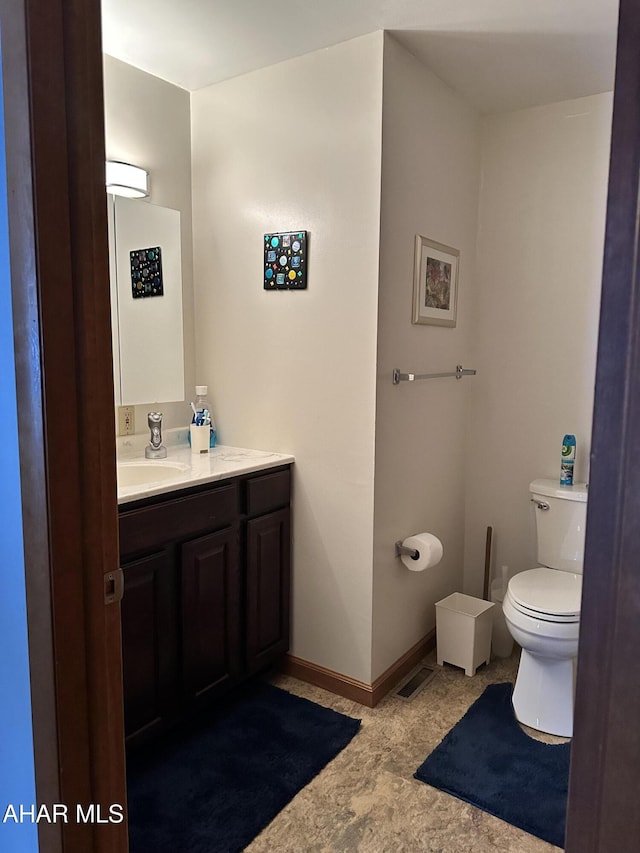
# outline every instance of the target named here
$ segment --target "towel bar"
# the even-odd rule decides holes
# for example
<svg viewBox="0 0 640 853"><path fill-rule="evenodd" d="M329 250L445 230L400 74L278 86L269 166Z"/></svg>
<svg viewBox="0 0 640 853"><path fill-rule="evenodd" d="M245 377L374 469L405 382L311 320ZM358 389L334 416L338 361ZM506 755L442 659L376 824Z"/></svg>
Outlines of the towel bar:
<svg viewBox="0 0 640 853"><path fill-rule="evenodd" d="M425 374L402 373L399 368L394 368L392 374L394 386L398 384L402 381L414 381L428 379L447 377L454 377L458 380L467 375L476 375L477 371L473 369L464 369L461 365L457 365L454 372L448 372Z"/></svg>

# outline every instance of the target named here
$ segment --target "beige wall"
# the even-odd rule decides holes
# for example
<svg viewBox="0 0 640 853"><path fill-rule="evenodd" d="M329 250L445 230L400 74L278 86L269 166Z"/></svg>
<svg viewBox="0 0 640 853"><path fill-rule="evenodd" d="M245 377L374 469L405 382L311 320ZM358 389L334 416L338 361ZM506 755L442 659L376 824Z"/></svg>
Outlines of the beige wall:
<svg viewBox="0 0 640 853"><path fill-rule="evenodd" d="M561 435L572 430L578 437L578 477L587 477L612 96L604 95L481 119L469 106L388 35L376 33L195 92L188 93L106 56L105 61L107 155L142 165L151 172L153 202L182 211L186 384L208 383L222 443L295 453L293 551L293 654L369 684L435 625L434 602L455 589L481 593L486 525L494 525L495 563L518 571L535 563L535 542L526 484L536 476L557 477ZM461 250L457 328L411 325L414 234L418 233ZM262 287L262 241L265 231L300 228L309 230L309 290L266 294ZM393 554L393 542L424 529L442 538L446 555L438 568L417 575L404 569ZM452 370L457 362L479 369L476 378L391 385L392 367L417 372ZM178 426L189 420L183 405L165 406L166 423ZM145 431L147 405L137 408L137 431ZM191 187L193 199L195 289L192 282Z"/></svg>
<svg viewBox="0 0 640 853"><path fill-rule="evenodd" d="M469 351L473 325L475 290L474 259L480 159L480 122L477 113L387 34L384 55L383 139L377 387L372 671L374 679L435 626L435 601L462 586L463 563L465 428L472 380L440 379L392 386L392 368L418 373L452 371L459 362L472 367ZM458 320L455 328L411 324L414 237L417 233L460 250ZM394 555L394 541L423 530L431 531L443 541L444 557L439 567L420 573L410 573Z"/></svg>
<svg viewBox="0 0 640 853"><path fill-rule="evenodd" d="M372 563L376 329L379 229L382 73L382 33L375 33L197 91L192 96L193 194L197 364L199 380L208 383L222 443L295 453L293 520L293 654L367 683L371 674ZM264 233L305 228L309 233L309 289L298 292L264 292L262 278Z"/></svg>
<svg viewBox="0 0 640 853"><path fill-rule="evenodd" d="M576 479L586 480L588 473L609 150L612 95L604 94L487 118L484 122L482 180L477 257L479 297L475 305L473 360L479 374L470 385L473 396L468 424L466 464L465 591L478 595L482 587L486 526L494 526L494 566L508 565L511 574L536 565L535 531L527 484L536 477L559 478L561 437L569 431L577 435Z"/></svg>
<svg viewBox="0 0 640 853"><path fill-rule="evenodd" d="M143 167L150 172L150 195L148 202L181 211L183 308L185 369L185 384L188 399L192 399L194 382L194 335L191 182L190 97L188 92L111 57L104 55L105 130L107 159L120 160ZM186 425L190 419L189 410L184 403L162 403L165 428ZM148 432L146 416L154 400L136 407L136 432Z"/></svg>

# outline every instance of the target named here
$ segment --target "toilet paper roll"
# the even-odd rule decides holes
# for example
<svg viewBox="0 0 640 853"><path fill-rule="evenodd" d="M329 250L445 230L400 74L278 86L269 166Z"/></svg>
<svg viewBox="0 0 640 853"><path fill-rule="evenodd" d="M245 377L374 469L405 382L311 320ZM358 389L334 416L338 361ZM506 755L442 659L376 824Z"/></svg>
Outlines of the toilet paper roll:
<svg viewBox="0 0 640 853"><path fill-rule="evenodd" d="M443 546L441 541L431 533L425 532L408 537L401 543L408 548L414 549L419 552L419 556L416 560L410 556L405 554L401 555L401 559L406 568L415 572L420 572L437 565L441 561L443 554Z"/></svg>

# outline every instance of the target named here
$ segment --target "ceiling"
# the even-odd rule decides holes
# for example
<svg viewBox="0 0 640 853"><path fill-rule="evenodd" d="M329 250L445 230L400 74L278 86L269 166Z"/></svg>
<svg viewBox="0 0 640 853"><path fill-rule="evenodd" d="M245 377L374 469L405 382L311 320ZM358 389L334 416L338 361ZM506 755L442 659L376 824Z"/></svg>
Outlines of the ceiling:
<svg viewBox="0 0 640 853"><path fill-rule="evenodd" d="M104 52L189 90L193 90L380 29L390 30L413 54L484 113L510 110L612 90L613 86L618 0L267 0L102 0Z"/></svg>

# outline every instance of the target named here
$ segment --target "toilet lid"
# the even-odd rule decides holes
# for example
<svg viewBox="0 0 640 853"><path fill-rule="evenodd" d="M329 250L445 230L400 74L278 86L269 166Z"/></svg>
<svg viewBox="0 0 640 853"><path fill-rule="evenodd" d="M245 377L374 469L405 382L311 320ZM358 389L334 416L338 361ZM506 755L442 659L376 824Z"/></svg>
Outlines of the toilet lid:
<svg viewBox="0 0 640 853"><path fill-rule="evenodd" d="M579 618L581 599L582 575L542 567L525 571L516 575L509 581L508 590L513 602L531 613L540 614L541 618L550 617L561 617Z"/></svg>

